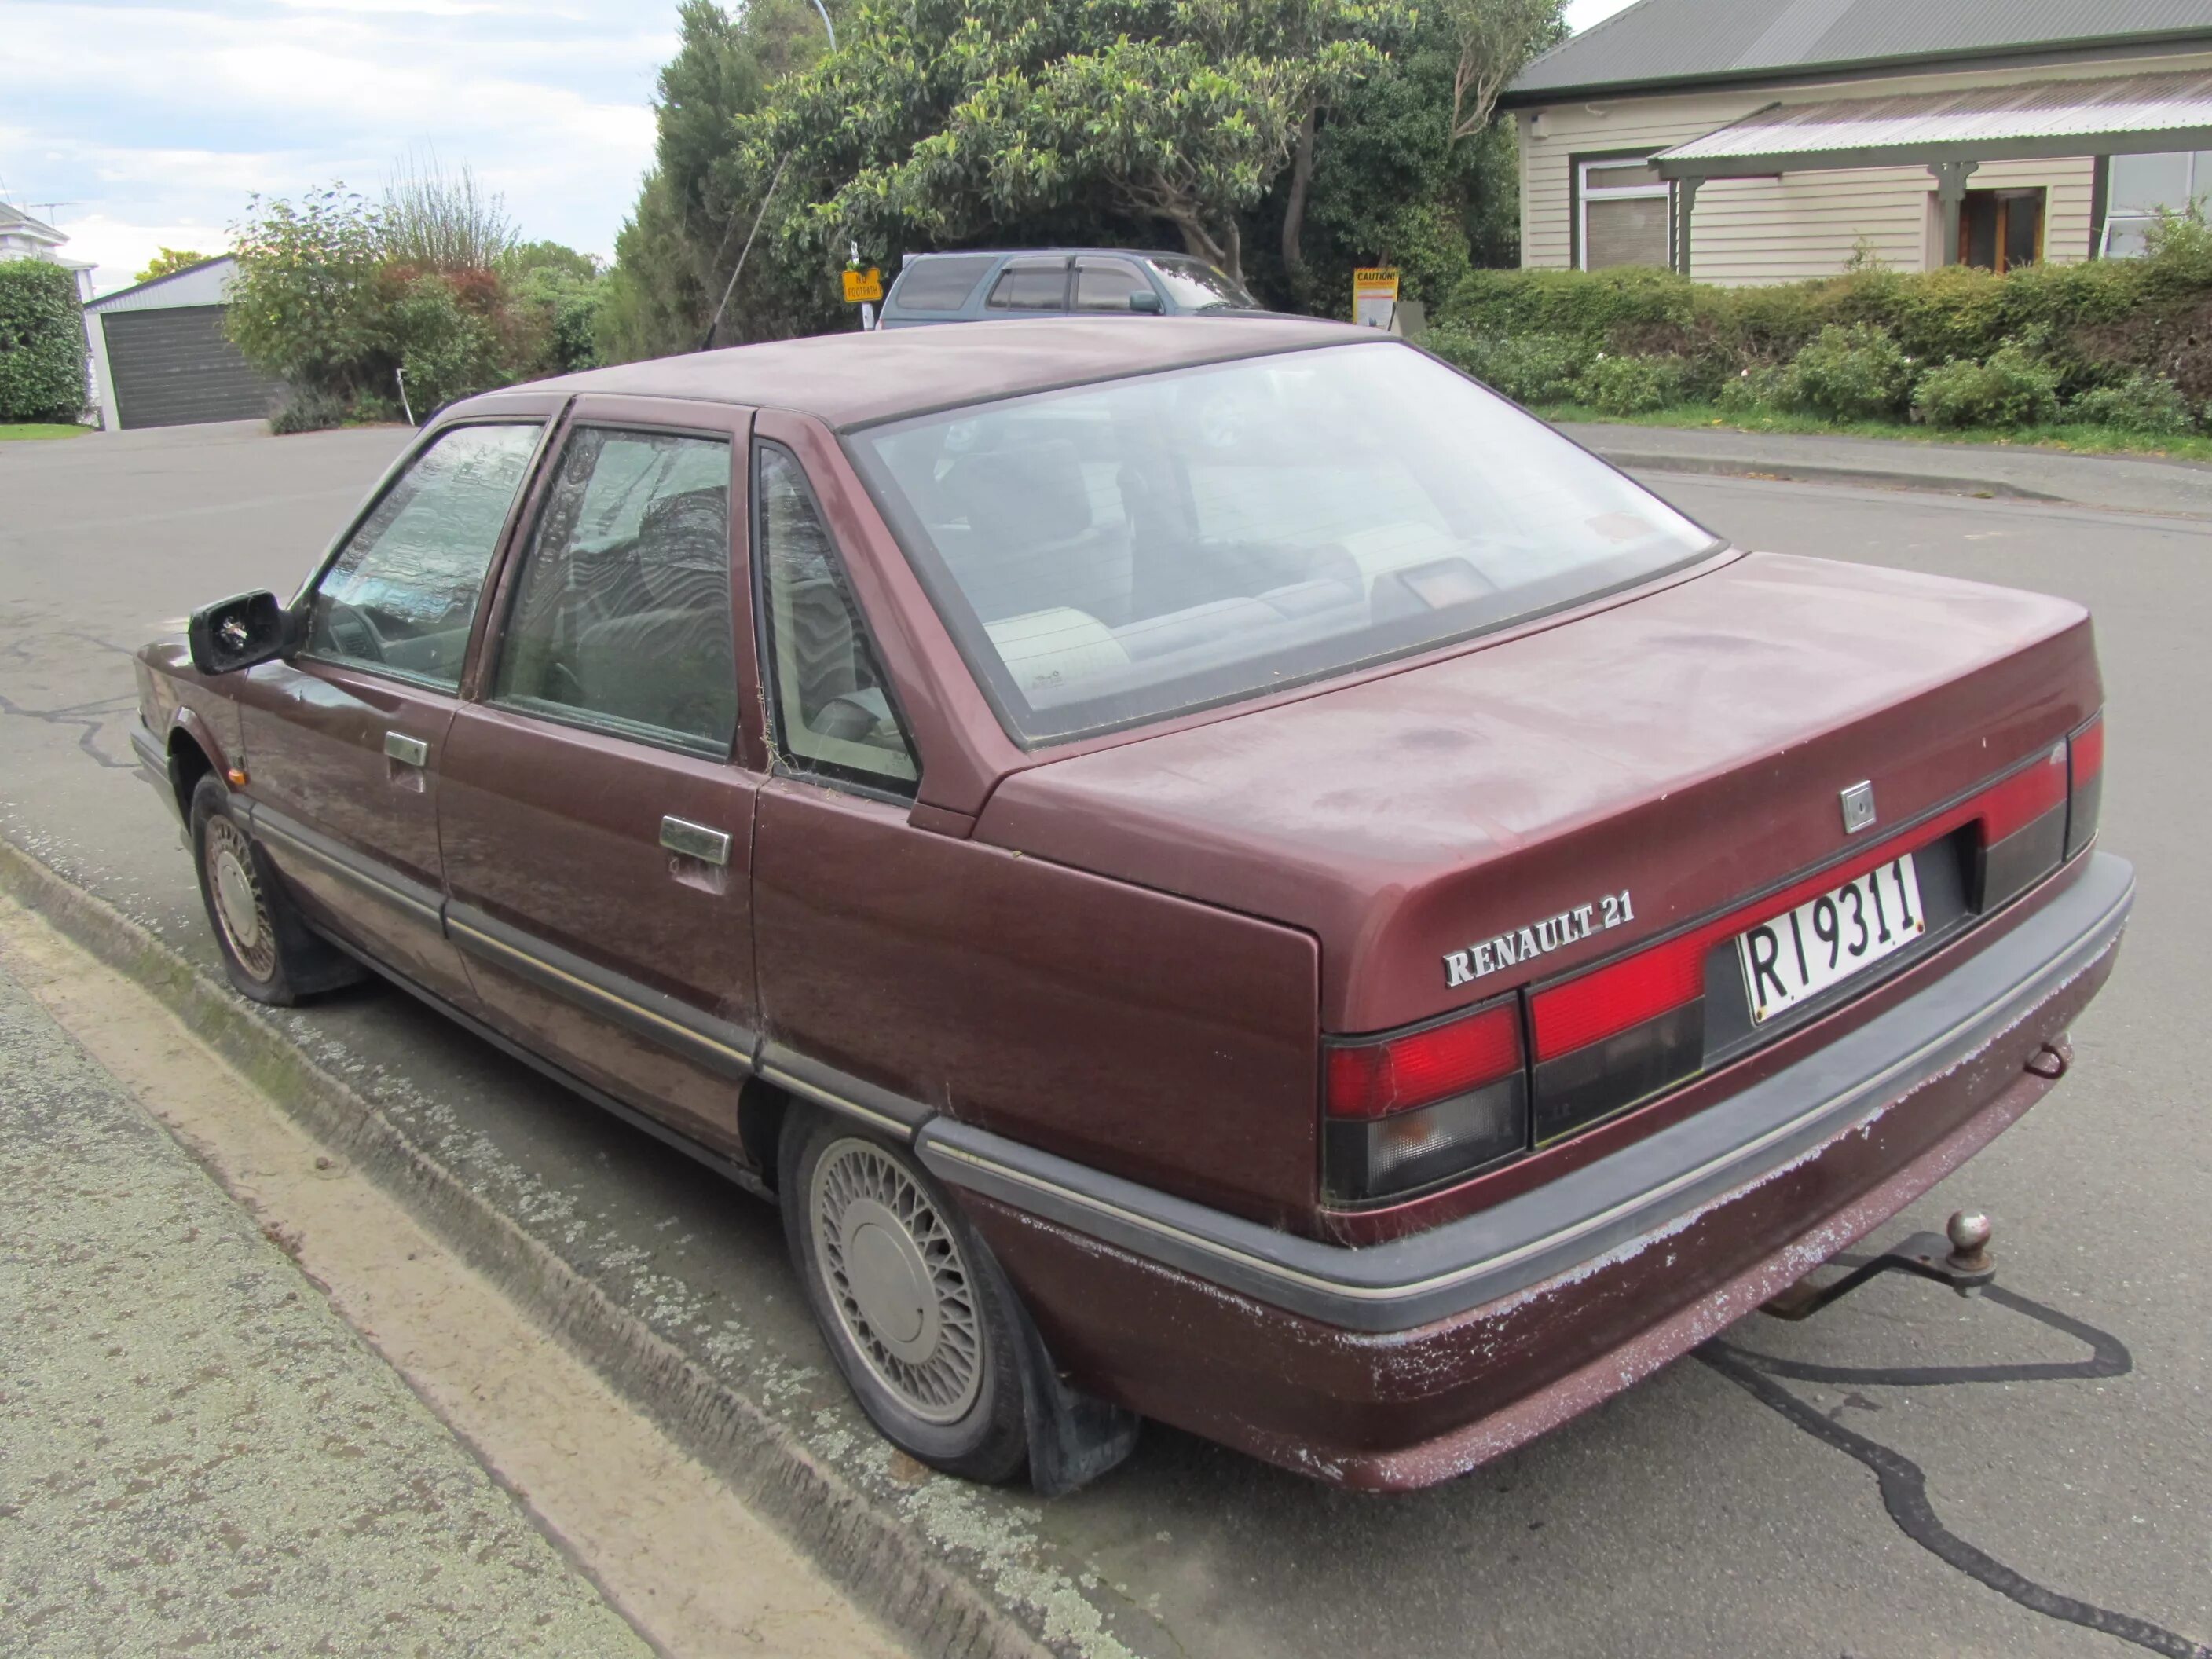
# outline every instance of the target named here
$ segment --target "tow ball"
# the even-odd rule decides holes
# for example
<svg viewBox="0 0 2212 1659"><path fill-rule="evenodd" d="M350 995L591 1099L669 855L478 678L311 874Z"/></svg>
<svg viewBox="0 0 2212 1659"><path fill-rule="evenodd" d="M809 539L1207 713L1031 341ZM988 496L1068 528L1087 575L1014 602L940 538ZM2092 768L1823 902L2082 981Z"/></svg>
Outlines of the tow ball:
<svg viewBox="0 0 2212 1659"><path fill-rule="evenodd" d="M1948 1285L1962 1296L1971 1295L1995 1280L1997 1261L1988 1248L1993 1231L1990 1218L1980 1211L1961 1210L1949 1217L1944 1234L1915 1233L1890 1251L1854 1266L1843 1278L1816 1285L1808 1275L1762 1304L1760 1311L1792 1322L1806 1320L1881 1273L1899 1272Z"/></svg>

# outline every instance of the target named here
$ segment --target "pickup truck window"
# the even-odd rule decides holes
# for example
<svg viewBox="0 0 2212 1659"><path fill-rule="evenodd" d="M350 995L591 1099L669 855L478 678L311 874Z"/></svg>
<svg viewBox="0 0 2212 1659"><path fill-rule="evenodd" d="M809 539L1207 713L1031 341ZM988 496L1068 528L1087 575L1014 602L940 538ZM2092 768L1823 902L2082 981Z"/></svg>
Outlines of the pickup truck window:
<svg viewBox="0 0 2212 1659"><path fill-rule="evenodd" d="M1106 382L956 410L870 428L852 440L853 455L956 641L1015 739L1032 745L1233 700L1477 635L1654 575L1712 551L1716 538L1627 478L1481 386L1402 343L1379 342L1327 347Z"/></svg>
<svg viewBox="0 0 2212 1659"><path fill-rule="evenodd" d="M461 425L441 435L388 489L318 581L309 601L306 655L394 674L449 691L456 690L485 573L539 436L538 423Z"/></svg>
<svg viewBox="0 0 2212 1659"><path fill-rule="evenodd" d="M571 435L530 548L507 622L493 696L501 703L708 755L726 755L734 735L738 707L732 622L728 511L731 447L725 440L581 426Z"/></svg>
<svg viewBox="0 0 2212 1659"><path fill-rule="evenodd" d="M758 450L757 546L769 602L766 608L777 736L784 757L800 768L910 795L918 768L824 524L796 459L778 447L763 444Z"/></svg>

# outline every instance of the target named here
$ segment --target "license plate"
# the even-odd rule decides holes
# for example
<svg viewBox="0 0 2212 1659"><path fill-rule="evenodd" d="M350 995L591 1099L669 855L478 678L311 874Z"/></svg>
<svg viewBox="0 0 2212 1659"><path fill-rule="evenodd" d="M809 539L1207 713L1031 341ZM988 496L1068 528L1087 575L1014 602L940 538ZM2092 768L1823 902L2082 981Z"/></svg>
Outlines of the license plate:
<svg viewBox="0 0 2212 1659"><path fill-rule="evenodd" d="M1742 933L1736 939L1754 1024L1762 1024L1903 949L1926 932L1913 859L1906 854Z"/></svg>

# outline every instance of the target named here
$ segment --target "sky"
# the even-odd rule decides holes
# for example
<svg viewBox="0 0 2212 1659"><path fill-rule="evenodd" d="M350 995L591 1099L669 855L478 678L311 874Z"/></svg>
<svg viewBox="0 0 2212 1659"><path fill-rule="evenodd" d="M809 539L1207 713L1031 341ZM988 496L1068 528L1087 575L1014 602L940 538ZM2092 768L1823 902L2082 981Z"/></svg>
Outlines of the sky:
<svg viewBox="0 0 2212 1659"><path fill-rule="evenodd" d="M94 261L98 292L127 286L161 246L216 252L252 195L289 196L337 179L373 196L401 159L432 152L448 167L465 162L504 202L522 232L607 258L652 154L653 77L675 46L674 0L0 0L9 93L0 106L0 196L68 234L67 257ZM1585 28L1630 0L1569 0L1570 23Z"/></svg>

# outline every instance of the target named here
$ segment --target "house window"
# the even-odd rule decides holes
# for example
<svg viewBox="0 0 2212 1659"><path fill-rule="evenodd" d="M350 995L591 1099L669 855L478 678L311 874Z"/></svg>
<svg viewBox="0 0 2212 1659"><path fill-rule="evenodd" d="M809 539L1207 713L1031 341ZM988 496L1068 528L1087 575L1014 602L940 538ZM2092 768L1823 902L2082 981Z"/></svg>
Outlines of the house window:
<svg viewBox="0 0 2212 1659"><path fill-rule="evenodd" d="M2021 189L1968 191L1965 193L1960 210L1960 263L2002 274L2013 268L2035 262L2041 255L2046 191L2041 187Z"/></svg>
<svg viewBox="0 0 2212 1659"><path fill-rule="evenodd" d="M2113 155L2109 161L2108 208L2100 252L2106 258L2136 257L2145 251L2147 234L2162 212L2203 216L2204 199L2212 193L2212 151Z"/></svg>
<svg viewBox="0 0 2212 1659"><path fill-rule="evenodd" d="M1638 157L1577 162L1580 268L1589 270L1628 264L1668 267L1670 264L1669 204L1670 187L1650 161Z"/></svg>

